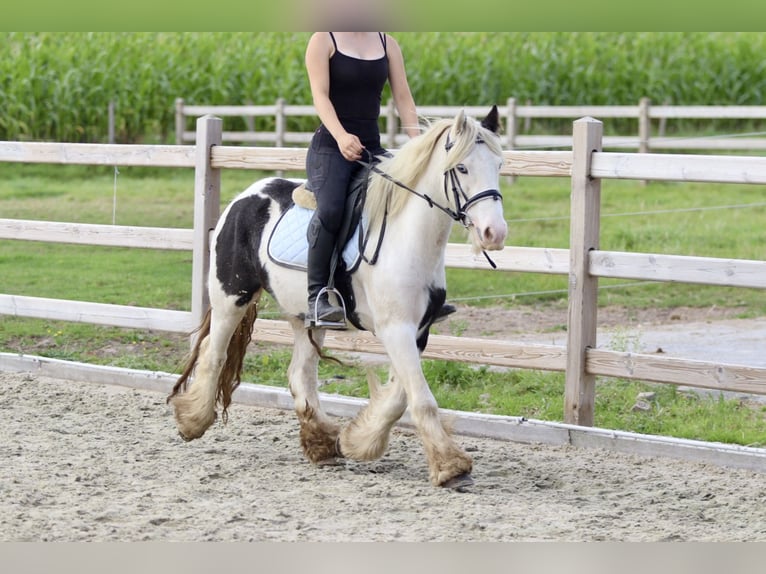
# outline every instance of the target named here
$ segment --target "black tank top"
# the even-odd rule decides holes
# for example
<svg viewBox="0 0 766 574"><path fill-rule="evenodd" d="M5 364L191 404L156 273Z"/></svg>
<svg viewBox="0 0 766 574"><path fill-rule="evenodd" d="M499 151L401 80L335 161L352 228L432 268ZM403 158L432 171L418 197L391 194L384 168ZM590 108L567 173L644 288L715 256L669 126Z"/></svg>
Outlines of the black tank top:
<svg viewBox="0 0 766 574"><path fill-rule="evenodd" d="M387 54L377 60L366 60L348 56L339 51L333 34L329 32L336 50L329 60L330 86L329 96L341 123L348 132L357 135L366 147L380 147L380 137L378 121L380 111L382 91L388 77L388 65ZM385 52L386 48L386 36L379 33Z"/></svg>

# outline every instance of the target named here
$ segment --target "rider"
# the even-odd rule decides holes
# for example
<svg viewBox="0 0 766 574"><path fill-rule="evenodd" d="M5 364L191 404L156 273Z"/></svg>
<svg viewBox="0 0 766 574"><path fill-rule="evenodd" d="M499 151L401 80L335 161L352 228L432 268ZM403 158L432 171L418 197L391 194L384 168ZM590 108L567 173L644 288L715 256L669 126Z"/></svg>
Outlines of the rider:
<svg viewBox="0 0 766 574"><path fill-rule="evenodd" d="M388 34L376 32L319 32L312 35L307 46L305 59L314 105L321 123L313 135L306 159L307 186L316 196L317 208L308 227L308 308L307 323L311 326L343 327L345 323L344 309L329 302L326 292L319 294L328 284L331 262L344 209L347 190L353 176L362 166L356 161L383 154L378 123L382 91L387 80L404 129L411 138L420 133L416 108L407 80L402 52L397 42ZM454 311L454 307L445 305L439 313L439 319Z"/></svg>

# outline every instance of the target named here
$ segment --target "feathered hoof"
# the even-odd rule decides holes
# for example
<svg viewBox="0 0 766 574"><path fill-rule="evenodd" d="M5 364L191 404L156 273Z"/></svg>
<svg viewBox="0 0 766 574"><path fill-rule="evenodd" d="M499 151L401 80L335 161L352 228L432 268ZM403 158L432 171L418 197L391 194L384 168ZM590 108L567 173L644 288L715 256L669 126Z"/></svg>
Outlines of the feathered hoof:
<svg viewBox="0 0 766 574"><path fill-rule="evenodd" d="M440 484L441 487L459 492L466 492L474 485L474 481L470 473L463 473L445 481L444 483Z"/></svg>
<svg viewBox="0 0 766 574"><path fill-rule="evenodd" d="M186 442L191 442L196 437L191 437L187 436L182 432L179 429L178 433L179 437Z"/></svg>
<svg viewBox="0 0 766 574"><path fill-rule="evenodd" d="M304 454L308 460L317 465L330 465L337 464L337 459L342 458L338 446L338 426L317 424L313 422L301 424L300 434L301 444Z"/></svg>
<svg viewBox="0 0 766 574"><path fill-rule="evenodd" d="M314 462L315 466L321 467L340 466L344 464L344 459L335 457L321 460Z"/></svg>
<svg viewBox="0 0 766 574"><path fill-rule="evenodd" d="M176 424L179 436L186 442L190 442L203 436L210 427L218 419L218 413L214 410L211 415L199 416L190 416L182 414L177 405L175 414Z"/></svg>
<svg viewBox="0 0 766 574"><path fill-rule="evenodd" d="M192 431L188 430L184 431L179 428L178 431L178 435L186 442L190 442L197 439L201 438L205 433L209 425L202 427L197 427L199 430Z"/></svg>

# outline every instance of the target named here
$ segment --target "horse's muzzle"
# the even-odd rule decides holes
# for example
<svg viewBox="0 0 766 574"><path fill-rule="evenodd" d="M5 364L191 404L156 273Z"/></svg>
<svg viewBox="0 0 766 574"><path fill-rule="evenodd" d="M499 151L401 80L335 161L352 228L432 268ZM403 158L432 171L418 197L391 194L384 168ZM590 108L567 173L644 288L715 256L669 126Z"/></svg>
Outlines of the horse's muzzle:
<svg viewBox="0 0 766 574"><path fill-rule="evenodd" d="M487 225L481 228L475 226L474 229L478 241L482 249L487 250L501 250L504 246L508 231L506 222L503 221Z"/></svg>

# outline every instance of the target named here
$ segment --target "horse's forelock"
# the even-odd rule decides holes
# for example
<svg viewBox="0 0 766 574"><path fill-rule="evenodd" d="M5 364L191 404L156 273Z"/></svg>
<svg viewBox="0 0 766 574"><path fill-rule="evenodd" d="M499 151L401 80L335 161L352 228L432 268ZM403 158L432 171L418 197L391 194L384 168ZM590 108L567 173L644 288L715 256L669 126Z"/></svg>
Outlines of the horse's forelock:
<svg viewBox="0 0 766 574"><path fill-rule="evenodd" d="M450 142L452 145L445 159L444 172L452 169L465 159L470 152L478 140L489 146L490 150L498 156L502 155L502 149L499 138L495 133L488 129L483 127L479 122L473 119L466 119L459 130L452 129L449 136L455 140Z"/></svg>

